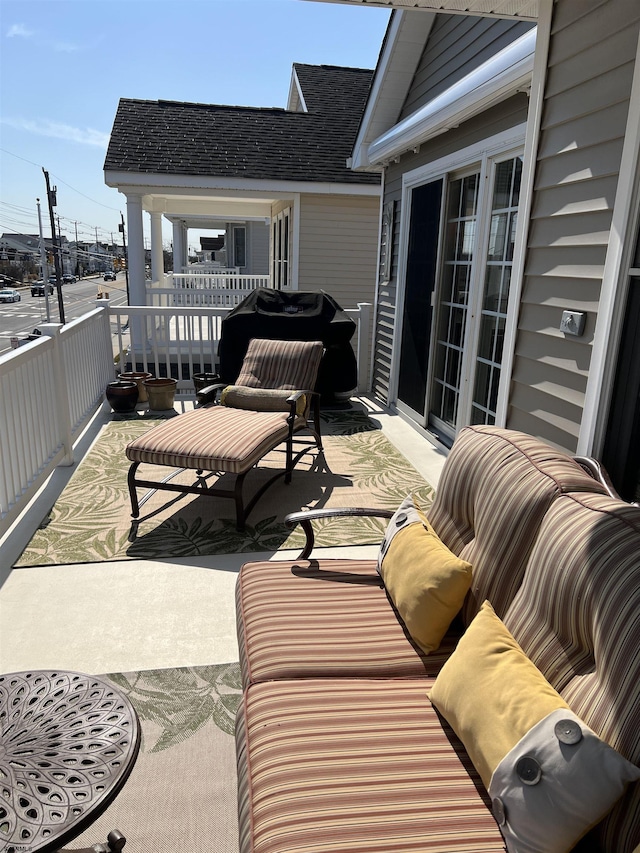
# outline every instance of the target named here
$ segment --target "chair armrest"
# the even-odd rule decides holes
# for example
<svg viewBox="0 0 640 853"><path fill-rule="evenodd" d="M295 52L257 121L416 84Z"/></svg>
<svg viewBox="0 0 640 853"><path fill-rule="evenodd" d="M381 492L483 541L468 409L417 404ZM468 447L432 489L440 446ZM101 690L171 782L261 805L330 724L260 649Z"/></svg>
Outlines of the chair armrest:
<svg viewBox="0 0 640 853"><path fill-rule="evenodd" d="M211 385L210 385L203 388L197 392L196 397L198 404L203 405L216 401L219 392L227 386L227 383L216 383Z"/></svg>
<svg viewBox="0 0 640 853"><path fill-rule="evenodd" d="M293 529L298 524L303 528L306 538L306 544L297 559L307 559L313 550L315 539L312 524L314 520L339 517L376 517L390 519L395 512L389 510L373 508L341 507L343 508L327 508L289 513L284 520L286 526Z"/></svg>

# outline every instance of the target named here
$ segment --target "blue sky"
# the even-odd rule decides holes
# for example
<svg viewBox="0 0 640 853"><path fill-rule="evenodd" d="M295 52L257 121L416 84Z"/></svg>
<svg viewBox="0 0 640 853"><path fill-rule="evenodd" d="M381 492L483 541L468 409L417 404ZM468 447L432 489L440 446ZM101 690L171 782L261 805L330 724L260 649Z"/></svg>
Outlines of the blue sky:
<svg viewBox="0 0 640 853"><path fill-rule="evenodd" d="M77 223L79 239L102 239L117 239L121 211L126 214L124 196L104 185L104 157L119 97L285 107L293 62L374 68L389 17L387 10L299 0L42 0L0 0L0 232L38 233L36 198L41 200L45 236L50 235L43 168L49 172L51 184L56 186L61 232L73 240Z"/></svg>

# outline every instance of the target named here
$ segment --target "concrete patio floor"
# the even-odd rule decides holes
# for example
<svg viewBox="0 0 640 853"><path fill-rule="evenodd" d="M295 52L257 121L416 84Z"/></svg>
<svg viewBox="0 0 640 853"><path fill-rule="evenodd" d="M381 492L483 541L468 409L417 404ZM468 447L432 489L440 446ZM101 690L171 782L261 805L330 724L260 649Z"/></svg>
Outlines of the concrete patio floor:
<svg viewBox="0 0 640 853"><path fill-rule="evenodd" d="M298 552L285 551L163 560L135 560L11 569L11 567L77 466L58 470L1 546L0 584L0 672L55 668L81 671L93 674L231 662L238 659L235 625L234 588L240 565L253 559L275 560L296 557ZM365 396L356 398L380 424L385 435L431 485L436 486L446 456L399 416L390 413ZM76 448L76 460L80 460L110 416L105 410L96 417ZM316 549L314 556L376 556L376 546Z"/></svg>

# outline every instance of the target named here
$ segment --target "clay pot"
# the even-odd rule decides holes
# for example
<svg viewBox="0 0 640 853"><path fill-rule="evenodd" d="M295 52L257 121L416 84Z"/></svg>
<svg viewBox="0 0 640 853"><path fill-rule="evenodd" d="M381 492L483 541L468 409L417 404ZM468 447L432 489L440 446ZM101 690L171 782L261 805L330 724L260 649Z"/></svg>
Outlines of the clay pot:
<svg viewBox="0 0 640 853"><path fill-rule="evenodd" d="M143 381L148 397L149 409L155 411L165 411L173 409L177 380L172 378L152 378Z"/></svg>
<svg viewBox="0 0 640 853"><path fill-rule="evenodd" d="M201 390L206 387L220 381L220 377L217 373L204 372L193 374L192 379L196 394Z"/></svg>
<svg viewBox="0 0 640 853"><path fill-rule="evenodd" d="M138 387L136 383L132 381L117 380L108 384L105 392L105 396L113 411L119 413L130 413L135 411L138 400Z"/></svg>
<svg viewBox="0 0 640 853"><path fill-rule="evenodd" d="M153 373L141 371L140 372L132 371L118 374L118 380L131 381L135 382L138 388L138 403L144 403L148 402L147 392L144 386L144 381L153 378Z"/></svg>

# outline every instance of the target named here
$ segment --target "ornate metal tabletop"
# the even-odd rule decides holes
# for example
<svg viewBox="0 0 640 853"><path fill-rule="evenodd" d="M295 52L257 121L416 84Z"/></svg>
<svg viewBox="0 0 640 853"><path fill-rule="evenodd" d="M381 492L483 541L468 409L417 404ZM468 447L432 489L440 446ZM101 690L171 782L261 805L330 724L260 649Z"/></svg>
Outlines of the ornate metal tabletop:
<svg viewBox="0 0 640 853"><path fill-rule="evenodd" d="M31 853L55 850L78 835L98 817L115 797L128 777L136 760L140 743L140 731L136 713L129 700L110 684L95 676L57 670L22 672L0 675L0 841L7 853Z"/></svg>

